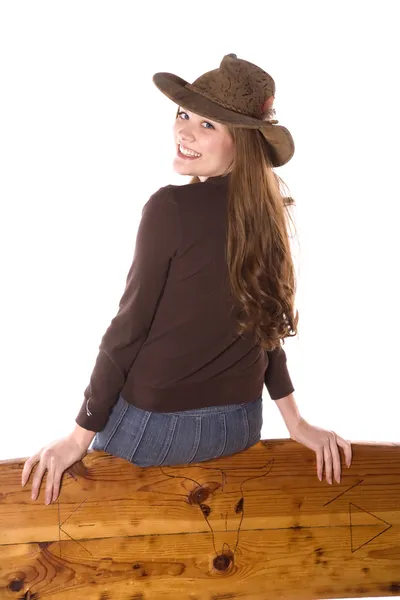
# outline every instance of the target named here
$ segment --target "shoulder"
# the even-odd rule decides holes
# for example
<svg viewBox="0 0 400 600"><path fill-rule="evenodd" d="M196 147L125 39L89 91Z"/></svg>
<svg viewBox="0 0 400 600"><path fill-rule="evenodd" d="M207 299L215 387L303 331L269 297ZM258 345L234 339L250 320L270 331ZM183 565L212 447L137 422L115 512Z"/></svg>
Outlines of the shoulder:
<svg viewBox="0 0 400 600"><path fill-rule="evenodd" d="M159 188L159 189L152 193L147 203L151 201L153 202L151 203L160 203L167 202L171 201L172 197L172 192L171 188L175 186L170 185L166 185Z"/></svg>
<svg viewBox="0 0 400 600"><path fill-rule="evenodd" d="M144 204L142 210L142 216L151 214L156 213L158 214L168 212L170 209L171 204L174 204L174 199L173 194L171 189L172 185L167 185L161 187L150 195L147 200Z"/></svg>
<svg viewBox="0 0 400 600"><path fill-rule="evenodd" d="M139 243L147 244L148 243L153 244L155 239L159 248L163 247L172 255L176 250L181 234L180 220L173 195L173 191L169 185L160 188L152 194L142 208L142 216L140 222L138 235Z"/></svg>
<svg viewBox="0 0 400 600"><path fill-rule="evenodd" d="M161 187L150 196L143 206L142 211L141 227L150 230L154 235L154 228L157 227L159 231L175 230L179 229L179 219L178 215L177 204L172 184Z"/></svg>
<svg viewBox="0 0 400 600"><path fill-rule="evenodd" d="M151 203L153 205L161 205L165 203L175 204L179 203L179 200L185 198L198 190L202 184L200 183L189 183L185 184L169 184L161 187L151 195L147 203Z"/></svg>

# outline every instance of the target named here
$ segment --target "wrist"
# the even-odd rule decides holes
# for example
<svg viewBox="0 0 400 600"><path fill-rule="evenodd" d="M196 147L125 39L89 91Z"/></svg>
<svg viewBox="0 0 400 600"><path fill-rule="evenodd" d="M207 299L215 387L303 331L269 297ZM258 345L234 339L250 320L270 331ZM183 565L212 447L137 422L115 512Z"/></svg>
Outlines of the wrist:
<svg viewBox="0 0 400 600"><path fill-rule="evenodd" d="M290 423L287 427L291 438L295 439L297 432L297 430L300 424L305 422L304 418L300 416L299 417L298 419L291 422Z"/></svg>
<svg viewBox="0 0 400 600"><path fill-rule="evenodd" d="M70 435L70 436L83 450L87 450L96 434L96 432L91 431L84 428L76 424L74 429Z"/></svg>

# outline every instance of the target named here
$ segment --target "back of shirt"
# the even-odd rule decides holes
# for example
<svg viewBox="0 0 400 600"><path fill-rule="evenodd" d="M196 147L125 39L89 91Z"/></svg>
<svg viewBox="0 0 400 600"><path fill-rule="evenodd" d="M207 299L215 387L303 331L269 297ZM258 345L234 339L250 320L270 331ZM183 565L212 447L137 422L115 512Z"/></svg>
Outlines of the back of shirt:
<svg viewBox="0 0 400 600"><path fill-rule="evenodd" d="M136 240L135 253L118 311L102 339L96 363L76 423L92 431L102 431L120 394L128 402L144 410L167 412L250 402L260 397L265 383L272 398L278 399L294 391L286 365L286 357L283 348L269 354L256 345L251 334L240 336L236 333L237 313L230 290L226 257L227 213L229 175L209 178L204 182L179 186L166 186L157 191L144 206Z"/></svg>

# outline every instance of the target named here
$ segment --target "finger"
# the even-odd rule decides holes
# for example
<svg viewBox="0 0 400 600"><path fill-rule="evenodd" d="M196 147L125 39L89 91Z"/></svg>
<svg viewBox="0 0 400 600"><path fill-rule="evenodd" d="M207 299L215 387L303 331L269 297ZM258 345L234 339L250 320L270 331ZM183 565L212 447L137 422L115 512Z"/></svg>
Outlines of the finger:
<svg viewBox="0 0 400 600"><path fill-rule="evenodd" d="M62 471L60 472L56 471L55 473L53 487L53 494L52 499L53 503L57 498L59 493L62 473Z"/></svg>
<svg viewBox="0 0 400 600"><path fill-rule="evenodd" d="M28 480L33 467L39 460L40 452L39 452L34 455L30 457L25 461L24 466L22 471L21 480L22 486L24 486Z"/></svg>
<svg viewBox="0 0 400 600"><path fill-rule="evenodd" d="M55 472L55 459L54 457L50 457L48 467L45 492L45 503L46 505L50 503L51 501L52 496L53 492L54 476Z"/></svg>
<svg viewBox="0 0 400 600"><path fill-rule="evenodd" d="M322 481L323 469L323 453L322 449L318 449L317 451L316 449L317 465L317 474L320 481Z"/></svg>
<svg viewBox="0 0 400 600"><path fill-rule="evenodd" d="M352 461L352 447L350 442L348 441L347 440L345 447L344 445L344 449L346 456L346 462L348 469L351 465Z"/></svg>
<svg viewBox="0 0 400 600"><path fill-rule="evenodd" d="M349 441L345 440L339 436L336 436L337 442L337 444L343 448L347 467L350 467L352 460L352 449L351 444Z"/></svg>
<svg viewBox="0 0 400 600"><path fill-rule="evenodd" d="M326 479L331 485L332 483L332 457L330 452L330 448L329 439L324 445L323 449L324 455L325 469Z"/></svg>
<svg viewBox="0 0 400 600"><path fill-rule="evenodd" d="M335 435L332 435L329 441L330 445L330 449L333 461L333 468L335 480L340 484L341 468L341 463L340 456Z"/></svg>
<svg viewBox="0 0 400 600"><path fill-rule="evenodd" d="M46 470L46 465L42 455L42 458L39 463L36 469L36 470L32 484L32 495L31 493L32 500L36 500L39 490L43 475Z"/></svg>

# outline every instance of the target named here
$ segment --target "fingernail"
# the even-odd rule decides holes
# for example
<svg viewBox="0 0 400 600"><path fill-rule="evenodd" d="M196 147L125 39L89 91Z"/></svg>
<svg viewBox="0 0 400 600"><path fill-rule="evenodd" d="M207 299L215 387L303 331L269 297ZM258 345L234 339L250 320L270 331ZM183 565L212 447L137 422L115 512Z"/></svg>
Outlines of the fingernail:
<svg viewBox="0 0 400 600"><path fill-rule="evenodd" d="M32 493L31 498L33 501L35 498L35 493Z"/></svg>

